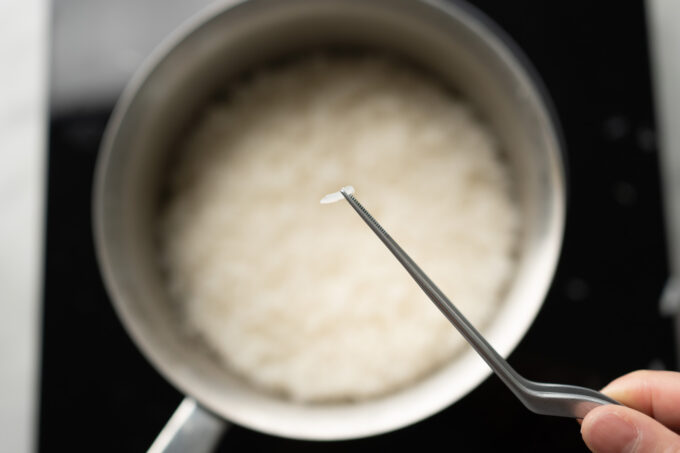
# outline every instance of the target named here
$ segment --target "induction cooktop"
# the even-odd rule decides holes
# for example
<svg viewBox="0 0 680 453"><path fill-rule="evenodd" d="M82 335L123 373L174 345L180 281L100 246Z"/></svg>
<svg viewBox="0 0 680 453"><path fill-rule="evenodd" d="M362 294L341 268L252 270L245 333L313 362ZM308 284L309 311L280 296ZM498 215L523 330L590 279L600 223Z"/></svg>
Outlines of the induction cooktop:
<svg viewBox="0 0 680 453"><path fill-rule="evenodd" d="M536 68L554 102L563 131L568 169L568 212L563 248L556 275L543 307L530 330L508 360L519 372L530 379L600 388L610 380L626 372L641 368L675 368L671 322L659 315L658 300L668 274L650 76L644 2L564 2L476 0L472 3L498 23L518 44ZM51 115L49 138L49 168L39 446L41 451L146 451L183 396L157 373L134 346L115 315L101 279L94 253L90 216L93 169L104 128L113 106L110 102ZM422 449L445 443L461 451L495 451L510 448L526 451L585 451L575 420L539 416L527 411L493 375L460 401L422 422L388 434L365 439L327 443L298 441L269 436L234 425L223 437L217 451L370 451L397 448Z"/></svg>

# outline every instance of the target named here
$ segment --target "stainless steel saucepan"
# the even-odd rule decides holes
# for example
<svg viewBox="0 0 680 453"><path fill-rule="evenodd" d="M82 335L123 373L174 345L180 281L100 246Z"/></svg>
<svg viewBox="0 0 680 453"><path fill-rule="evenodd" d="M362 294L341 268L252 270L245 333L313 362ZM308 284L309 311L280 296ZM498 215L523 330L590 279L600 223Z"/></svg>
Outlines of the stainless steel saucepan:
<svg viewBox="0 0 680 453"><path fill-rule="evenodd" d="M496 315L482 333L503 357L508 355L529 328L542 303L553 276L563 234L565 207L565 184L559 137L546 95L519 52L497 28L476 11L463 4L432 0L254 0L217 3L176 32L149 58L127 87L107 128L96 171L94 194L94 224L97 253L104 279L115 308L134 341L161 374L199 405L185 401L173 424L216 416L266 433L302 439L331 440L361 437L386 432L414 423L454 403L485 379L491 371L472 349L467 350L442 370L397 393L359 403L301 405L258 391L217 364L208 353L181 334L180 322L172 309L157 260L155 230L157 206L171 151L198 111L226 81L257 65L314 49L339 46L387 52L398 55L434 73L471 102L496 132L517 183L524 228L515 276Z"/></svg>

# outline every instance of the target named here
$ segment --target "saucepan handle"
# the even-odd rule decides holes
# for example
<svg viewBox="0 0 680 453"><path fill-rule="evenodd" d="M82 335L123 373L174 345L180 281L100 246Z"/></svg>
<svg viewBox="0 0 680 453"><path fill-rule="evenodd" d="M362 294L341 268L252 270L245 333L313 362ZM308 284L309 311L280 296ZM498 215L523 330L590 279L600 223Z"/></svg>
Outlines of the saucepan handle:
<svg viewBox="0 0 680 453"><path fill-rule="evenodd" d="M229 425L225 420L213 414L202 407L193 399L187 397L180 404L149 449L148 453L174 453L187 452L208 453L213 451L224 432L228 429Z"/></svg>

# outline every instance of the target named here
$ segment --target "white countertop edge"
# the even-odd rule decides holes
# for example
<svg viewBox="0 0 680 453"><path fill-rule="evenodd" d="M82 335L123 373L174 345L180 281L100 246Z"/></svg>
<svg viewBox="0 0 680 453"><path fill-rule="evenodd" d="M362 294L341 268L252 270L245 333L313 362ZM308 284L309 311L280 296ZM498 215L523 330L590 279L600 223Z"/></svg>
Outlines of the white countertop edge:
<svg viewBox="0 0 680 453"><path fill-rule="evenodd" d="M48 31L49 6L47 0L8 0L0 3L0 59L3 63L0 81L0 364L0 451L23 453L37 450L37 439L40 349L42 318L42 277L44 245L46 163Z"/></svg>
<svg viewBox="0 0 680 453"><path fill-rule="evenodd" d="M680 29L678 25L680 20L680 2L676 0L646 0L646 9L648 24L654 95L660 166L663 192L670 279L669 284L676 286L680 278L680 128L678 124L680 120ZM680 367L680 292L672 290L674 286L669 286L664 293L665 298L672 297L677 300L664 300L665 311L675 311L676 361Z"/></svg>

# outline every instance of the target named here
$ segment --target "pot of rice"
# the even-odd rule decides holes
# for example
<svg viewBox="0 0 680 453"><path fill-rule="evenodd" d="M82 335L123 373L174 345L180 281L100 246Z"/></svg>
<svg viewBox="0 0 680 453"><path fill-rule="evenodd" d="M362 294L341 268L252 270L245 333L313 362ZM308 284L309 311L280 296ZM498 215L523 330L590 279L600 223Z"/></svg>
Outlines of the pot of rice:
<svg viewBox="0 0 680 453"><path fill-rule="evenodd" d="M108 125L95 176L94 221L98 258L111 299L125 327L143 353L170 382L208 411L191 409L274 435L317 440L358 438L394 430L420 420L454 403L485 379L491 371L431 303L378 240L345 205L318 206L320 196L351 183L370 210L502 355L507 356L526 333L541 305L553 275L561 245L565 211L563 166L557 128L544 92L519 53L499 30L466 5L446 2L402 0L253 0L216 4L176 32L149 59L127 87Z"/></svg>

